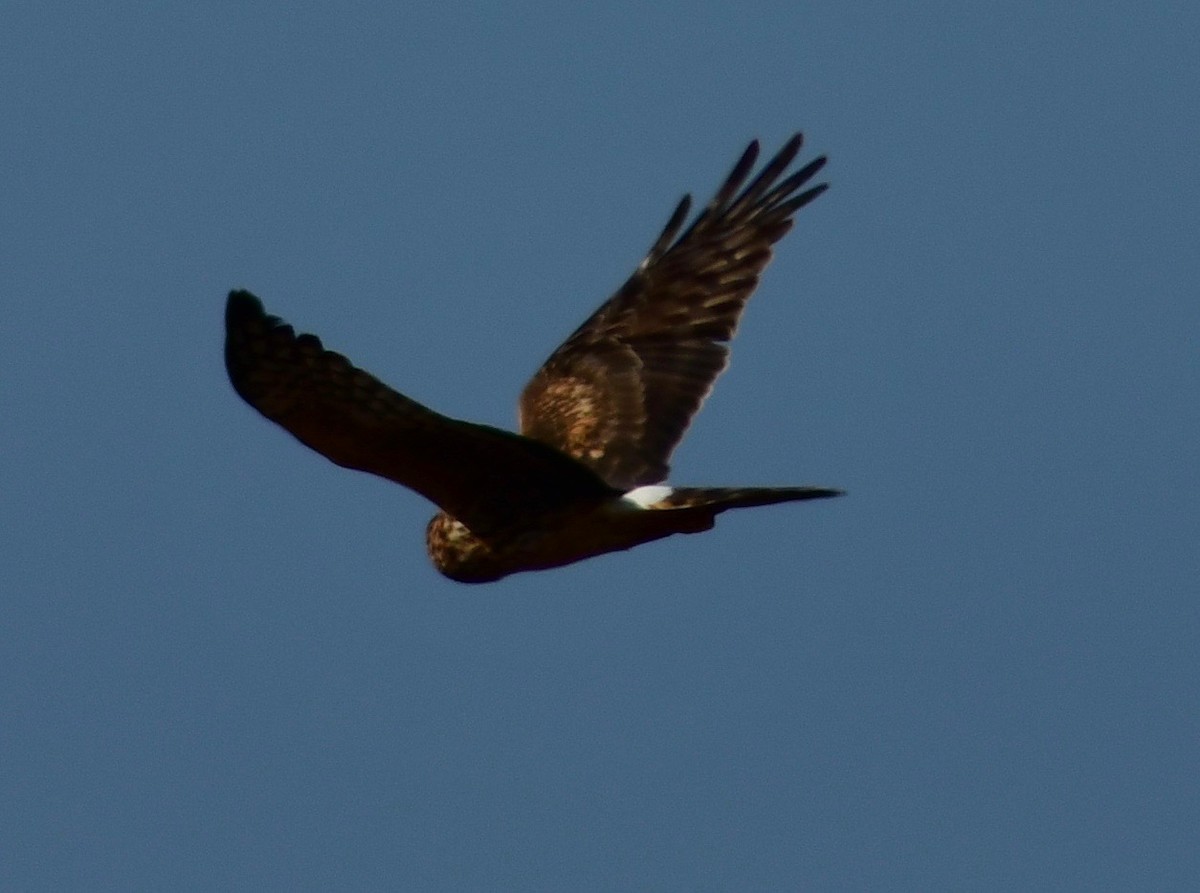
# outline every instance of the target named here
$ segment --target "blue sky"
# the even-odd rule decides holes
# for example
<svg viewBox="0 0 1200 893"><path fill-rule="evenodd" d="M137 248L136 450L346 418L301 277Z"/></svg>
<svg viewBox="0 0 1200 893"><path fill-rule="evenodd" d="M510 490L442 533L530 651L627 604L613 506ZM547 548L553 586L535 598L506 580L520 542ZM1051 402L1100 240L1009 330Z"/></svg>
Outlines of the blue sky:
<svg viewBox="0 0 1200 893"><path fill-rule="evenodd" d="M1200 882L1200 650L1199 301L1199 11L1185 4L924 4L300 4L279 8L217 3L13 4L0 37L0 292L6 305L0 393L0 887L16 890L1194 889ZM752 136L772 151L796 128L829 160L830 191L802 212L749 308L727 372L676 455L672 480L686 484L820 483L849 489L845 500L726 514L715 531L477 589L442 580L423 556L428 503L398 487L332 466L253 413L228 388L221 359L223 295L237 286L411 396L451 415L511 427L519 388L549 352L630 273L685 190L704 201Z"/></svg>

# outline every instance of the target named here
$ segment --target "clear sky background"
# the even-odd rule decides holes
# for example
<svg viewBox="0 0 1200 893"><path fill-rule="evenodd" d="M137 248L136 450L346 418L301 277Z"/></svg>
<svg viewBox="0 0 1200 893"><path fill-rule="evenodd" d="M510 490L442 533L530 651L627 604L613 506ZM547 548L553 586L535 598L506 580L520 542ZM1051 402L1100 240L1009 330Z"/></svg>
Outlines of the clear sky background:
<svg viewBox="0 0 1200 893"><path fill-rule="evenodd" d="M0 888L15 890L1063 890L1200 888L1200 57L1195 4L883 3L71 4L9 3L0 32L0 546ZM441 579L423 554L428 503L394 485L333 467L254 413L228 387L221 359L223 297L236 286L413 397L451 415L512 427L518 390L547 354L630 273L685 190L705 201L752 136L772 152L796 128L807 133L806 158L828 151L830 191L801 213L746 314L730 367L676 455L672 481L695 484L819 483L849 489L844 500L726 514L713 531L479 589Z"/></svg>

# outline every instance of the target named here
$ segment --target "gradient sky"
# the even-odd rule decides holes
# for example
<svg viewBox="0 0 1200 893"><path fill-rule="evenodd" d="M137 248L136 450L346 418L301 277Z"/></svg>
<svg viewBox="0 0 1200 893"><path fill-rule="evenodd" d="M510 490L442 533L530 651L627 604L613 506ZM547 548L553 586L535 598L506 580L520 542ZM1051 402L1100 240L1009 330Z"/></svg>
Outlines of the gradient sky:
<svg viewBox="0 0 1200 893"><path fill-rule="evenodd" d="M1200 7L1184 4L546 4L75 4L9 3L0 32L0 300L5 301L0 407L0 888L15 890L1064 890L1200 888L1200 169ZM801 213L749 308L727 372L676 455L672 481L688 484L817 483L847 488L846 499L724 515L715 531L477 589L439 578L423 555L428 503L394 485L334 467L255 414L228 387L221 358L223 296L237 286L409 395L451 415L511 427L519 388L550 351L630 273L685 190L705 201L752 136L772 152L796 128L807 133L806 159L827 151L830 191Z"/></svg>

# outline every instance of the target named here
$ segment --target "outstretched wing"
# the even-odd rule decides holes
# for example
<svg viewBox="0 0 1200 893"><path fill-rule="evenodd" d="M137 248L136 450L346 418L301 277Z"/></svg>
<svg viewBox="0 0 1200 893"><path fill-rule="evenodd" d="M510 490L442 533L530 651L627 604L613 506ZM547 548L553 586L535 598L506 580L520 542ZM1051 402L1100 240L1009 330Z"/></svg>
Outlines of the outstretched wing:
<svg viewBox="0 0 1200 893"><path fill-rule="evenodd" d="M444 417L391 389L338 354L324 349L317 336L294 333L292 327L265 313L262 303L247 291L233 291L229 296L226 311L225 363L233 387L247 403L308 446L339 465L378 475L417 491L485 538L523 516L577 500L610 496L613 491L590 470L547 445L506 431Z"/></svg>
<svg viewBox="0 0 1200 893"><path fill-rule="evenodd" d="M794 213L826 190L825 183L800 191L825 164L823 155L780 181L800 150L803 137L797 133L742 191L760 151L757 140L751 143L709 204L681 236L677 236L690 210L690 195L683 198L650 251L629 280L553 353L525 388L520 401L521 433L553 446L591 468L612 486L625 489L664 480L670 455L728 361L729 346L746 303L772 255L772 245L790 230Z"/></svg>

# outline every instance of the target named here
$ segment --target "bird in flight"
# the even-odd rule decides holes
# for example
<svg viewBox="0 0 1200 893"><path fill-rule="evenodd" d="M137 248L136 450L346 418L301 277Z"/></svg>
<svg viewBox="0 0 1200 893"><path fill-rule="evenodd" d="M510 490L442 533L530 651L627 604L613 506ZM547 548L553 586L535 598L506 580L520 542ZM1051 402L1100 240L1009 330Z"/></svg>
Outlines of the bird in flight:
<svg viewBox="0 0 1200 893"><path fill-rule="evenodd" d="M776 244L792 227L794 213L821 194L828 184L809 185L826 161L824 155L787 174L803 143L798 133L750 180L760 150L757 140L749 145L710 202L683 231L692 200L685 195L631 278L554 351L524 389L519 402L519 434L443 416L388 387L309 334L297 334L248 291L231 291L226 306L225 362L233 388L254 409L338 465L378 475L420 493L440 508L425 531L429 556L440 573L462 583L490 582L517 572L549 569L677 534L708 531L725 510L839 496L842 491L821 487L673 487L666 484L669 457L728 361L730 340Z"/></svg>

